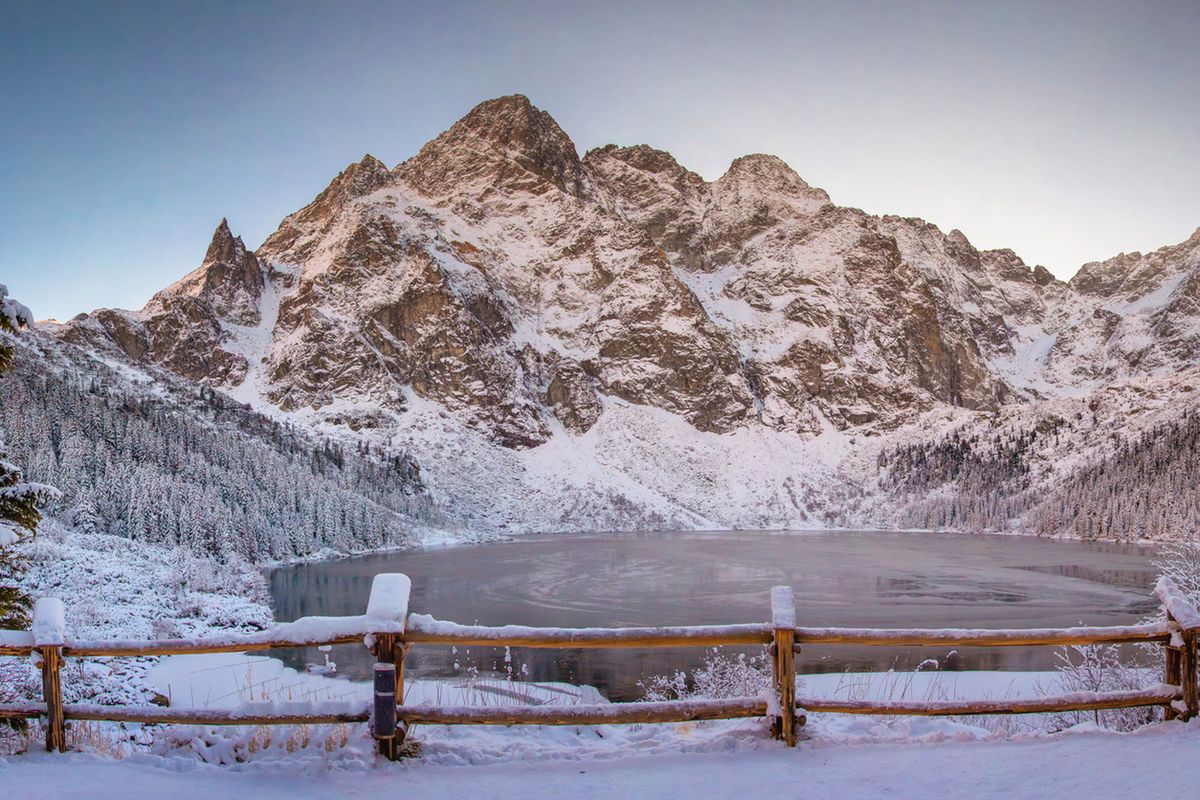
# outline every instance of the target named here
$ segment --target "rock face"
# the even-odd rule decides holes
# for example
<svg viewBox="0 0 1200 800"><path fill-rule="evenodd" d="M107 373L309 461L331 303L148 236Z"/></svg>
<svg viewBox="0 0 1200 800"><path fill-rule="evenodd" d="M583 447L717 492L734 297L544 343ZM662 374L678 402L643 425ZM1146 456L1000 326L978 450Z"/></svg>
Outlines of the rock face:
<svg viewBox="0 0 1200 800"><path fill-rule="evenodd" d="M1069 283L1076 296L1057 310L1059 334L1047 357L1058 380L1063 383L1106 382L1137 375L1162 375L1188 368L1200 362L1200 228L1185 242L1147 254L1122 254L1108 260L1084 265Z"/></svg>
<svg viewBox="0 0 1200 800"><path fill-rule="evenodd" d="M101 310L60 327L63 338L108 348L288 410L353 416L357 425L405 413L413 402L433 402L505 448L530 448L550 440L558 426L577 436L589 432L612 401L652 407L677 415L702 432L727 433L755 426L808 436L832 429L888 430L937 405L984 410L1130 374L1175 369L1200 357L1200 232L1177 247L1085 266L1068 285L1006 251L977 251L959 231L947 233L918 219L871 215L835 204L775 156L741 157L716 181L707 182L658 149L609 145L580 156L553 118L519 95L485 102L392 171L371 155L348 167L311 203L288 217L254 254L221 222L201 266L135 313Z"/></svg>

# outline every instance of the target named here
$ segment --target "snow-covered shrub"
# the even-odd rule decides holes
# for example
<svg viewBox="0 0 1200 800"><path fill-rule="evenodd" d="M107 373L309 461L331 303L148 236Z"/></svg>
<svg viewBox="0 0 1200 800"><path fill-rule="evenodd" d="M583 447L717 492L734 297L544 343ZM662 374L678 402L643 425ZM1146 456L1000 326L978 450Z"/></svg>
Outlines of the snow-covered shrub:
<svg viewBox="0 0 1200 800"><path fill-rule="evenodd" d="M30 659L22 657L0 657L0 703L16 703L40 698L40 678ZM0 755L7 755L25 750L28 744L29 738L26 720L10 720L0 726Z"/></svg>
<svg viewBox="0 0 1200 800"><path fill-rule="evenodd" d="M757 695L771 687L772 678L770 660L765 652L754 655L724 653L715 647L704 654L702 666L693 673L690 682L686 673L678 671L670 675L653 676L638 684L649 701L662 701L691 698L719 699Z"/></svg>
<svg viewBox="0 0 1200 800"><path fill-rule="evenodd" d="M1134 690L1145 687L1157 670L1162 668L1162 649L1157 645L1122 648L1115 645L1063 646L1057 654L1058 686L1047 694L1078 691L1099 692ZM1161 576L1169 577L1193 603L1200 602L1200 530L1193 526L1179 538L1164 543L1151 563ZM1051 727L1062 728L1089 721L1103 727L1127 731L1161 718L1159 708L1148 707L1116 710L1069 712L1051 715Z"/></svg>
<svg viewBox="0 0 1200 800"><path fill-rule="evenodd" d="M1136 690L1146 686L1148 666L1139 666L1136 651L1124 650L1116 645L1076 645L1061 647L1056 654L1057 664L1057 686L1043 694L1085 692L1107 692ZM1155 707L1063 712L1048 715L1050 729L1059 730L1090 721L1101 727L1122 731L1132 730L1161 718L1161 711Z"/></svg>
<svg viewBox="0 0 1200 800"><path fill-rule="evenodd" d="M169 585L175 595L184 614L190 617L205 617L213 607L214 599L211 595L223 596L232 595L265 606L270 602L265 579L262 573L237 553L231 553L220 562L210 556L196 555L188 547L178 546L171 551L171 571ZM246 624L238 621L228 623L218 610L219 624Z"/></svg>

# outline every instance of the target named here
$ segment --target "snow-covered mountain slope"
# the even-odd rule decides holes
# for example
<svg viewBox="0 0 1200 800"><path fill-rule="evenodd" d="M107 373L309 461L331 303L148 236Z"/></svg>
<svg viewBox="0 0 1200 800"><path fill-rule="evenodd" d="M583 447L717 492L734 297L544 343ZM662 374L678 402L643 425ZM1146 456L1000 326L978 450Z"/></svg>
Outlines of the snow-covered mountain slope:
<svg viewBox="0 0 1200 800"><path fill-rule="evenodd" d="M402 450L347 446L271 420L224 395L151 366L137 366L108 359L34 330L18 335L13 369L1 379L0 405L7 453L25 468L27 475L62 488L63 498L48 510L51 515L83 532L113 533L136 541L230 559L258 562L411 544L436 517L417 465Z"/></svg>
<svg viewBox="0 0 1200 800"><path fill-rule="evenodd" d="M1171 539L1194 527L1200 511L1200 369L1193 368L1163 377L1127 379L1083 396L1007 405L993 415L931 413L916 424L899 432L876 452L876 470L864 508L873 506L886 522L903 526L984 530L1015 529L1036 534L1111 539Z"/></svg>
<svg viewBox="0 0 1200 800"><path fill-rule="evenodd" d="M1200 233L1176 247L1085 266L1069 284L1024 263L1011 251L979 251L958 230L947 233L918 219L874 215L839 206L772 155L739 157L716 181L707 182L658 149L609 145L581 156L557 122L520 95L485 102L393 170L370 155L347 167L313 202L288 217L253 254L221 223L201 266L137 312L101 310L50 329L60 338L171 372L223 391L263 412L350 439L407 449L421 463L440 508L467 526L556 529L661 526L783 526L852 523L859 495L890 490L871 486L875 456L918 418L983 418L1013 408L1101 391L1112 382L1160 378L1197 364Z"/></svg>

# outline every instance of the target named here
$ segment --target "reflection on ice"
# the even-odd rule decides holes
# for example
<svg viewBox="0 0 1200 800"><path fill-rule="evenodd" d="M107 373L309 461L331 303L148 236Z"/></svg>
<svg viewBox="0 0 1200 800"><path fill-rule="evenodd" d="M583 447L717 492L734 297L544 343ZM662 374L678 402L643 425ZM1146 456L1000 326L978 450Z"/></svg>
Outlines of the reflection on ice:
<svg viewBox="0 0 1200 800"><path fill-rule="evenodd" d="M795 591L799 624L814 626L1015 628L1129 624L1152 608L1150 550L1130 545L1052 541L1027 537L867 532L794 533L720 532L540 537L507 542L387 554L283 567L270 574L276 616L283 621L310 614L362 614L374 573L400 571L413 578L412 610L463 623L577 626L724 624L767 620L770 586L788 583ZM515 667L526 680L580 682L595 686L614 700L641 696L637 684L645 676L692 668L702 655L694 651L514 650L508 663L503 650L476 648L454 652L444 648L413 648L408 665L412 676L461 676L467 672L504 674ZM1050 648L959 649L950 654L927 649L812 646L800 655L797 668L807 673L909 669L931 656L947 670L1045 670L1054 666ZM341 647L332 656L341 674L365 678L371 660L363 647ZM294 654L295 664L324 661L316 652Z"/></svg>

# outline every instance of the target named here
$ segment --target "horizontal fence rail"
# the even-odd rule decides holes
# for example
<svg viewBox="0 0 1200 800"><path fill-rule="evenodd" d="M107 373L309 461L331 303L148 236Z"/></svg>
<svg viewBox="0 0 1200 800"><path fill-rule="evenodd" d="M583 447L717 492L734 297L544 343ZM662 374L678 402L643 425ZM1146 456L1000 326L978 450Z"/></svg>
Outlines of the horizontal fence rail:
<svg viewBox="0 0 1200 800"><path fill-rule="evenodd" d="M1181 696L1178 687L1164 685L1141 690L1106 692L1083 692L1026 699L959 701L915 701L911 702L842 700L824 698L802 699L797 703L807 711L835 713L877 715L952 716L1022 714L1117 709L1170 704Z"/></svg>
<svg viewBox="0 0 1200 800"><path fill-rule="evenodd" d="M164 708L156 706L131 707L117 707L87 704L66 704L64 708L64 717L69 720L110 721L153 724L236 725L312 724L361 723L369 720L369 712L365 706L358 711L285 713L273 712L266 709L259 711L241 709L227 710L175 708Z"/></svg>
<svg viewBox="0 0 1200 800"><path fill-rule="evenodd" d="M1123 643L1166 643L1179 628L1166 623L1117 627L1078 627L1062 629L912 629L906 630L843 628L795 628L796 644L850 644L874 646L969 646L991 647L1004 646L1083 645Z"/></svg>
<svg viewBox="0 0 1200 800"><path fill-rule="evenodd" d="M404 638L405 643L461 646L481 646L579 649L584 648L693 647L766 644L772 642L772 627L768 624L641 628L539 628L520 626L465 626L437 620L427 615L410 615Z"/></svg>
<svg viewBox="0 0 1200 800"><path fill-rule="evenodd" d="M365 615L304 618L249 635L145 641L68 641L62 602L46 597L35 603L31 631L0 631L0 656L34 656L42 670L43 702L0 703L0 719L45 717L47 750L65 750L65 721L111 721L150 724L243 725L368 723L383 756L398 758L410 725L596 725L672 722L768 717L775 736L792 746L808 712L880 715L953 716L1048 713L1162 706L1167 719L1189 719L1200 714L1197 668L1197 638L1200 634L1200 613L1170 579L1160 578L1154 591L1164 610L1165 622L1129 626L999 630L822 628L797 626L791 587L775 587L771 593L771 622L756 624L612 628L555 628L461 625L408 611L411 582L402 574L376 575ZM405 651L413 644L431 645L581 649L749 646L768 645L772 670L771 690L761 696L709 700L494 707L403 704ZM1112 644L1158 644L1164 646L1165 664L1162 684L1132 691L1086 692L1010 700L883 701L796 697L795 654L806 646L842 644L873 646L1042 646ZM232 710L63 704L60 669L64 658L153 656L237 652L355 643L365 643L376 656L374 703L368 705L322 704L316 709L254 702Z"/></svg>
<svg viewBox="0 0 1200 800"><path fill-rule="evenodd" d="M510 725L517 724L550 725L589 725L676 722L761 717L767 713L768 702L759 696L717 700L611 703L565 706L546 705L540 706L484 707L472 706L400 706L398 718L409 723Z"/></svg>

